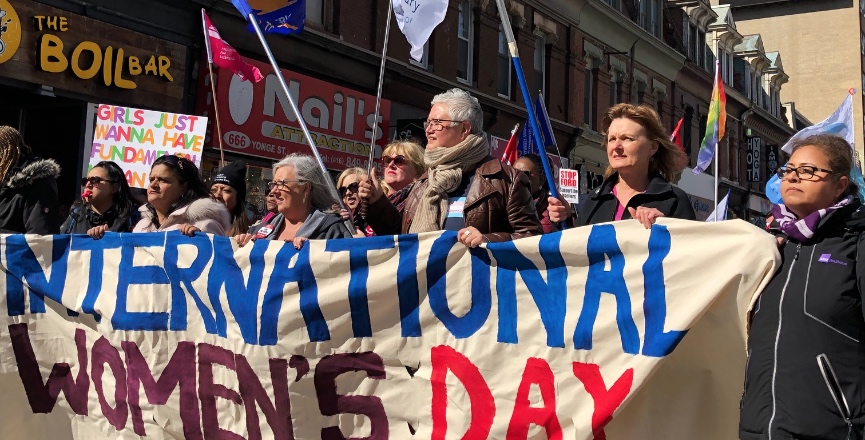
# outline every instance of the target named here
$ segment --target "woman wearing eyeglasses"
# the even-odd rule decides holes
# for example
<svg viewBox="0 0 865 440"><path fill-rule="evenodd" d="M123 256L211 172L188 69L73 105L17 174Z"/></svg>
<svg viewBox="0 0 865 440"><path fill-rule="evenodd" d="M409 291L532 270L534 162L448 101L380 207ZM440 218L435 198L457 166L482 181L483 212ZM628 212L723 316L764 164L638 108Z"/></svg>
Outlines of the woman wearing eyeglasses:
<svg viewBox="0 0 865 440"><path fill-rule="evenodd" d="M331 207L337 203L329 188L329 184L314 158L298 154L291 154L274 165L274 180L269 184L268 192L274 194L278 213L268 222L263 222L248 234L236 235L235 239L241 247L253 240L259 239L292 242L296 249L300 249L305 241L312 239L352 238L352 234L345 225L341 216L332 211Z"/></svg>
<svg viewBox="0 0 865 440"><path fill-rule="evenodd" d="M81 200L72 207L70 214L59 230L65 234L87 234L96 239L101 238L105 232L130 232L140 218L138 211L123 171L114 161L102 161L95 165L82 180L83 189Z"/></svg>
<svg viewBox="0 0 865 440"><path fill-rule="evenodd" d="M350 218L356 229L354 236L359 238L374 235L372 229L368 227L365 221L360 214L360 199L358 195L358 189L361 178L367 176L366 172L363 168L355 167L345 169L341 172L336 181L337 189L347 210L346 212L342 212L342 218L349 221Z"/></svg>
<svg viewBox="0 0 865 440"><path fill-rule="evenodd" d="M772 214L783 240L780 246L782 264L751 309L745 382L740 413L740 438L744 440L768 439L862 439L865 420L865 320L863 316L862 286L865 281L865 247L862 240L865 229L865 210L857 196L857 189L849 177L853 163L852 148L842 137L820 134L794 142L792 154L786 165L778 170L783 203L772 208Z"/></svg>
<svg viewBox="0 0 865 440"><path fill-rule="evenodd" d="M578 226L629 219L637 219L648 229L659 217L670 217L695 220L696 216L687 194L679 188L670 183L685 161L681 150L669 140L669 136L664 129L655 110L644 105L638 106L623 103L613 106L606 112L602 126L606 139L606 150L609 162L605 179L599 188L593 191L580 206L580 214L576 221ZM571 205L550 196L548 209L550 220L555 223L574 218Z"/></svg>
<svg viewBox="0 0 865 440"><path fill-rule="evenodd" d="M142 217L132 232L158 232L176 230L191 237L197 232L201 232L225 236L231 228L231 217L224 204L211 198L207 187L200 177L198 168L187 158L174 155L165 155L155 160L151 169L147 191L147 203L139 209Z"/></svg>

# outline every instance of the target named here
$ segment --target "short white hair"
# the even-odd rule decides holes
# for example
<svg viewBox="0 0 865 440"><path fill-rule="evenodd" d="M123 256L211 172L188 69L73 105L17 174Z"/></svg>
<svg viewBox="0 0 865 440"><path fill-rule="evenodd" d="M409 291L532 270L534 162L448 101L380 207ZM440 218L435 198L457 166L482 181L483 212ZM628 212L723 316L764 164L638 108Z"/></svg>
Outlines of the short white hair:
<svg viewBox="0 0 865 440"><path fill-rule="evenodd" d="M465 121L470 122L472 134L477 134L483 132L483 111L477 99L464 90L457 88L453 88L435 96L431 102L432 105L441 104L445 105L448 110L448 114L452 120Z"/></svg>
<svg viewBox="0 0 865 440"><path fill-rule="evenodd" d="M312 183L310 192L312 208L322 211L331 211L333 204L340 204L334 197L330 188L329 182L322 171L317 162L312 156L296 153L292 153L273 165L274 175L278 169L285 167L292 167L295 173L296 179Z"/></svg>

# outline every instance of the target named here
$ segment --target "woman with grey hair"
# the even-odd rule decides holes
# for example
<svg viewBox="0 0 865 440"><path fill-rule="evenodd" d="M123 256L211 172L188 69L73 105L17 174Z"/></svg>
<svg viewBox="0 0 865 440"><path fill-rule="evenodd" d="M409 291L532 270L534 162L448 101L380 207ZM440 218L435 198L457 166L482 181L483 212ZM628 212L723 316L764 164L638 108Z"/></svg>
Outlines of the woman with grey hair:
<svg viewBox="0 0 865 440"><path fill-rule="evenodd" d="M273 180L268 185L268 194L272 195L276 201L277 213L270 221L261 223L249 233L234 236L240 246L257 239L291 241L296 249L300 249L305 241L311 239L324 239L351 238L352 234L345 225L341 216L331 210L332 206L338 202L329 187L329 183L316 162L310 155L291 154L273 165Z"/></svg>
<svg viewBox="0 0 865 440"><path fill-rule="evenodd" d="M402 213L383 196L380 183L374 173L359 186L359 197L368 199L367 221L378 235L417 233L444 230L457 231L459 241L472 248L487 242L500 242L541 234L542 230L531 194L529 180L524 174L490 156L490 146L482 127L482 110L478 100L465 91L455 88L435 96L431 102L432 107L424 125L428 143L423 157L428 171L420 177L408 195Z"/></svg>

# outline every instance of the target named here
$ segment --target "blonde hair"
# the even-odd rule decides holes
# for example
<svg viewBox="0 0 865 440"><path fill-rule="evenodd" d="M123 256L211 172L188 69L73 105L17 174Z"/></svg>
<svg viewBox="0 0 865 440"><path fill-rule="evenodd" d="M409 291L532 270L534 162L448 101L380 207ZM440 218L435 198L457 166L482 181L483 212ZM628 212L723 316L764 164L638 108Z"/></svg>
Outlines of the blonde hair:
<svg viewBox="0 0 865 440"><path fill-rule="evenodd" d="M410 141L399 141L388 144L382 153L382 156L392 156L403 155L412 165L414 167L416 176L420 176L426 172L426 167L424 157L424 150L418 143Z"/></svg>
<svg viewBox="0 0 865 440"><path fill-rule="evenodd" d="M601 128L606 144L608 130L613 120L623 118L637 123L643 127L649 140L658 144L658 149L651 158L649 165L649 173L658 172L666 181L672 181L681 169L679 164L687 164L687 159L682 151L670 140L669 135L663 127L658 114L654 109L645 105L637 106L625 103L620 103L608 109L604 116ZM609 165L605 173L605 179L616 171Z"/></svg>
<svg viewBox="0 0 865 440"><path fill-rule="evenodd" d="M0 126L0 182L5 184L10 176L12 170L18 163L22 156L27 156L30 151L29 147L26 145L22 136L18 130L12 127L3 125L5 126Z"/></svg>
<svg viewBox="0 0 865 440"><path fill-rule="evenodd" d="M341 186L344 180L349 176L353 175L357 175L361 177L367 176L367 172L363 168L357 167L352 167L344 170L340 173L337 179L336 185L337 189Z"/></svg>

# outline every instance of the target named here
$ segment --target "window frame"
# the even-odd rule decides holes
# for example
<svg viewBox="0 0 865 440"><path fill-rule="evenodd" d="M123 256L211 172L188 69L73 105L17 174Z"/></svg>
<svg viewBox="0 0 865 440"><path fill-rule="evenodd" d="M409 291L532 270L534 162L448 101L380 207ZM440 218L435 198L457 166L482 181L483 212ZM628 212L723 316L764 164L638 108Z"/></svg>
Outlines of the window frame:
<svg viewBox="0 0 865 440"><path fill-rule="evenodd" d="M462 83L472 86L474 75L474 13L471 0L464 0L459 3L458 10L458 17L457 34L458 46L457 55L458 59L457 64L457 80ZM459 44L466 44L466 54L467 58L465 61L466 65L465 78L460 77L459 66L460 61L459 56ZM459 20L463 20L463 24L466 29L466 38L460 35L462 30L459 25ZM462 10L467 7L467 17L465 16L466 12Z"/></svg>
<svg viewBox="0 0 865 440"><path fill-rule="evenodd" d="M512 87L513 67L507 45L507 39L504 32L503 24L499 23L499 38L497 54L497 96L507 99L511 99L512 93ZM507 63L508 69L507 67L508 72L506 84L507 86L507 94L501 94L501 83L503 78L500 77L501 62Z"/></svg>

